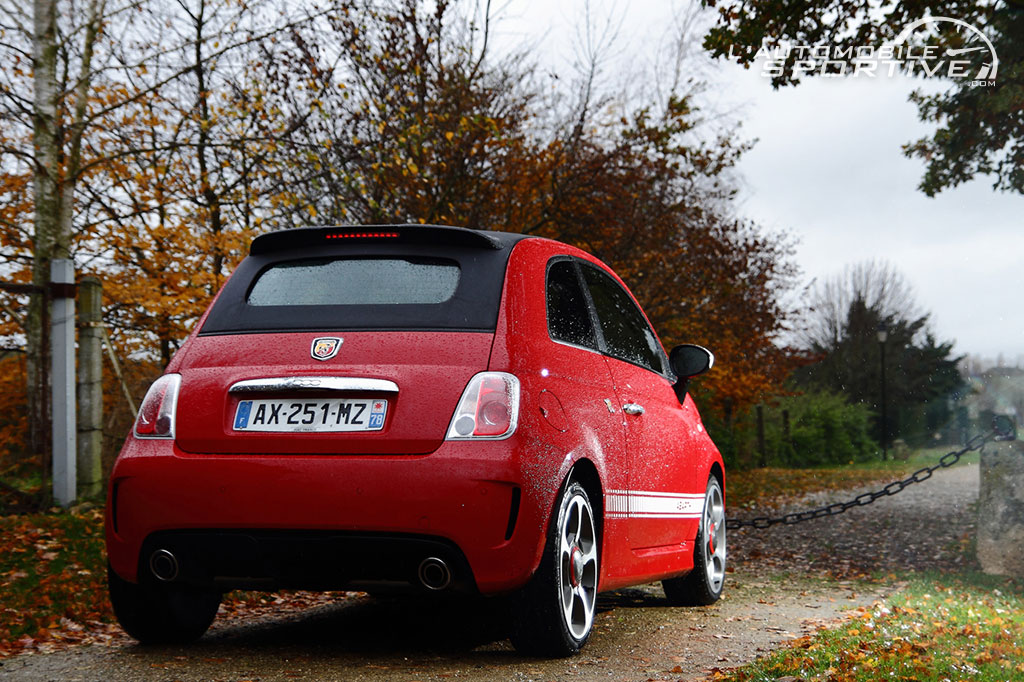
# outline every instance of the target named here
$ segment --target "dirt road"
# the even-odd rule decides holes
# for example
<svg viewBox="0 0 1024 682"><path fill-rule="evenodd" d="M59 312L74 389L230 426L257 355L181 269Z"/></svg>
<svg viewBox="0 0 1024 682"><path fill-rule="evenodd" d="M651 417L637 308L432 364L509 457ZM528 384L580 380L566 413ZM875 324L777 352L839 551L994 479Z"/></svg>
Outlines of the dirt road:
<svg viewBox="0 0 1024 682"><path fill-rule="evenodd" d="M246 680L379 680L384 682L422 680L697 680L713 669L738 666L765 651L894 590L905 571L956 565L963 561L962 542L973 530L972 502L977 498L977 466L941 471L932 480L868 507L853 509L841 517L763 531L742 531L730 535L732 563L725 598L713 607L701 609L669 608L657 584L602 595L594 634L581 656L556 662L518 657L505 639L499 609L475 601L455 604L348 596L303 612L281 614L270 608L250 621L219 621L199 643L186 647L140 647L127 641L110 646L83 646L56 653L23 655L2 662L0 679L101 681ZM877 570L892 576L885 582L865 585L849 577Z"/></svg>

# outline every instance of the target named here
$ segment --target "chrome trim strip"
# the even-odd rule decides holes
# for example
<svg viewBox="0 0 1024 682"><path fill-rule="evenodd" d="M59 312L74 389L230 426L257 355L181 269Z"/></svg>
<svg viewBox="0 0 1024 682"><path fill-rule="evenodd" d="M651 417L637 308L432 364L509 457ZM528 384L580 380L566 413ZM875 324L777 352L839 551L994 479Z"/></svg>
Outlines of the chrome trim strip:
<svg viewBox="0 0 1024 682"><path fill-rule="evenodd" d="M229 393L272 392L319 391L360 392L386 392L395 393L399 392L399 387L395 382L379 379L323 376L305 377L290 377L266 378L238 381L229 388Z"/></svg>

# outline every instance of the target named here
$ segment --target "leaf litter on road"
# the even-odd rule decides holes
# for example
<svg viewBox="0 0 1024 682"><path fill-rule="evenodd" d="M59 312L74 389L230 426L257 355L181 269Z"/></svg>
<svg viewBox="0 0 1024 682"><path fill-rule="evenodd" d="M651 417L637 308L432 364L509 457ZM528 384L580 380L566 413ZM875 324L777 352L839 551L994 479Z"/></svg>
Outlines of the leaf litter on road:
<svg viewBox="0 0 1024 682"><path fill-rule="evenodd" d="M736 628L723 634L737 633L736 638L708 636L723 632L717 628L700 637L669 628L664 633L694 647L694 656L675 650L636 665L639 671L657 668L661 676L678 666L692 675L696 670L707 671L748 661L756 649L774 648L779 641L798 640L831 622L828 618L806 618L810 603L793 625L772 630L771 613L782 607L781 591L792 591L784 606L791 609L815 600L832 610L861 597L864 575L885 583L903 575L898 569L954 554L963 557L965 545L959 535L950 540L941 534L917 533L920 549L912 542L894 552L884 544L885 538L901 538L901 530L920 522L915 516L895 516L881 508L869 511L855 510L834 525L819 521L807 524L808 530L780 526L760 535L749 531L730 535L734 585L721 605L708 611L710 617L734 600L750 600L735 604L744 610L755 603L765 614L732 610L728 624ZM105 596L105 561L102 555L102 520L100 511L84 509L76 512L0 519L6 545L23 550L0 557L0 570L6 594L10 582L23 581L36 574L22 561L13 561L11 557L32 554L31 560L43 564L59 562L80 564L79 572L62 573L76 584L76 592L100 595L99 619L67 620L83 627L81 631L53 616L53 610L41 609L34 627L59 634L46 643L4 640L6 656L17 651L44 651L65 647L93 636L125 639L111 622ZM602 641L636 642L641 652L651 638L648 634L651 600L660 598L660 589L628 590L612 597L595 633L594 653L603 653L589 669L621 669L623 662L620 655L597 649ZM293 612L298 615L332 601L362 599L358 592L327 595L308 593L237 593L225 602L215 627L224 632L240 624ZM84 522L93 529L77 529L76 534L92 542L77 549L96 554L92 565L78 557L67 558L69 537L49 532L50 527ZM794 577L808 576L821 584L805 590L788 585ZM887 533L852 533L866 522L885 525ZM605 618L632 611L641 618L618 622ZM753 640L745 633L764 632L771 641ZM574 670L585 670L588 662L573 659ZM754 582L756 587L743 591L737 581ZM686 630L700 633L711 621ZM937 522L964 529L943 517ZM865 562L864 557L883 557L884 561ZM56 559L34 555L56 553ZM545 666L546 676L551 676L553 668ZM25 604L47 603L43 598ZM805 504L791 500L782 504ZM707 649L720 654L699 653ZM812 480L798 475L797 480Z"/></svg>

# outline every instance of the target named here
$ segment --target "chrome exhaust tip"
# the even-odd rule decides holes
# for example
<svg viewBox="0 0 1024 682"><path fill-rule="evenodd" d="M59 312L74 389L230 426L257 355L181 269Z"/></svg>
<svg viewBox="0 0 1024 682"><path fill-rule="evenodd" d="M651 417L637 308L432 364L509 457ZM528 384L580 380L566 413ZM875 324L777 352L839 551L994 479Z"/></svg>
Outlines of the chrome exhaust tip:
<svg viewBox="0 0 1024 682"><path fill-rule="evenodd" d="M429 590L434 591L438 591L443 590L450 586L452 579L451 571L445 561L436 557L428 557L421 562L418 569L418 577L422 585Z"/></svg>
<svg viewBox="0 0 1024 682"><path fill-rule="evenodd" d="M157 579L166 582L174 581L178 576L179 572L179 565L175 556L169 551L165 549L160 549L153 552L150 557L149 564L151 572Z"/></svg>

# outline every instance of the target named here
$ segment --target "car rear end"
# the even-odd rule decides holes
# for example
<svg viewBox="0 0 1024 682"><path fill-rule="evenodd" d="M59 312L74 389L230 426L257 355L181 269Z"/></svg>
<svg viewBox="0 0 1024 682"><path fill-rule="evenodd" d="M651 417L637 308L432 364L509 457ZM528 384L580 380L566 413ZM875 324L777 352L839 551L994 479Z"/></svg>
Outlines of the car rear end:
<svg viewBox="0 0 1024 682"><path fill-rule="evenodd" d="M107 513L107 545L112 571L124 582L260 589L411 586L423 590L459 589L489 593L518 587L532 572L537 538L514 532L520 505L517 420L519 387L516 377L488 370L508 261L518 237L436 227L402 226L381 228L315 228L277 232L259 238L161 378L151 387L112 473Z"/></svg>

